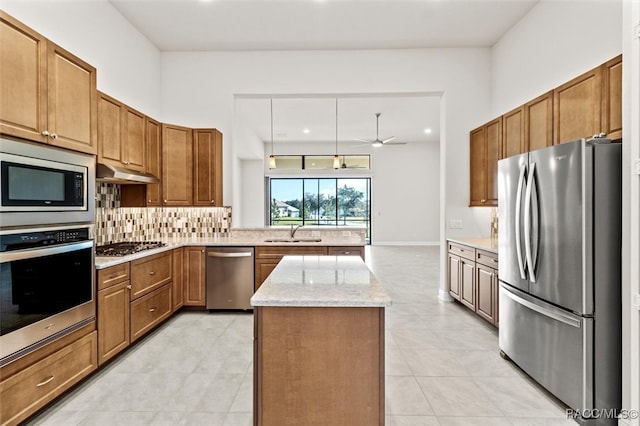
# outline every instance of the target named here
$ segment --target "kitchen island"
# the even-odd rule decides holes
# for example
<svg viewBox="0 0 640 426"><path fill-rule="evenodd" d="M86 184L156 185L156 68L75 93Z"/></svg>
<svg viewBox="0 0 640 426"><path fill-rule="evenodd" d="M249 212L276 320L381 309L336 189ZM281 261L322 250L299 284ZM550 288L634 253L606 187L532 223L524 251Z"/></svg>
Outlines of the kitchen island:
<svg viewBox="0 0 640 426"><path fill-rule="evenodd" d="M263 426L274 425L324 425L329 424L370 425L384 425L384 308L391 305L391 300L382 286L358 256L285 256L251 299L254 312L254 424Z"/></svg>

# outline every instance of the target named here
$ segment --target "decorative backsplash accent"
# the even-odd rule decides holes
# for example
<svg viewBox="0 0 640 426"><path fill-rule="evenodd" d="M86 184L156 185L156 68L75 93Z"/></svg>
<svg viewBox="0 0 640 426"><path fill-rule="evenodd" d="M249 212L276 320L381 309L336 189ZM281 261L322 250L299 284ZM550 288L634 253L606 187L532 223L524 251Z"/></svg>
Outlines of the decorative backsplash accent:
<svg viewBox="0 0 640 426"><path fill-rule="evenodd" d="M203 238L228 234L231 227L231 207L156 207L136 208L120 207L120 185L103 183L96 183L96 245L124 241L146 241L161 240L171 238Z"/></svg>

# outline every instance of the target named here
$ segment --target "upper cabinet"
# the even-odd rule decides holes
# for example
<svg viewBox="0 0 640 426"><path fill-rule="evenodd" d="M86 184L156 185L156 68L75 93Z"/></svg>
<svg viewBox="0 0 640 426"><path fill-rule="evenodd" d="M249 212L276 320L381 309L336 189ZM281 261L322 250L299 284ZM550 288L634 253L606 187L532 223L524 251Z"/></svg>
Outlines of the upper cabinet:
<svg viewBox="0 0 640 426"><path fill-rule="evenodd" d="M162 124L162 183L163 205L168 206L189 206L193 205L193 186L192 182L193 178L193 130L189 128L166 124Z"/></svg>
<svg viewBox="0 0 640 426"><path fill-rule="evenodd" d="M553 91L550 91L536 98L527 103L523 106L524 124L524 144L522 153L554 145L553 144ZM505 154L505 158L509 156Z"/></svg>
<svg viewBox="0 0 640 426"><path fill-rule="evenodd" d="M603 132L609 139L618 140L622 138L622 54L501 116L475 129L470 132L470 206L497 206L497 160L515 155L582 138L588 139Z"/></svg>
<svg viewBox="0 0 640 426"><path fill-rule="evenodd" d="M146 119L145 115L133 109L103 93L98 93L98 161L126 167L135 170L146 171Z"/></svg>
<svg viewBox="0 0 640 426"><path fill-rule="evenodd" d="M222 193L222 133L215 129L196 129L193 134L194 140L193 152L194 170L194 180L193 184L194 192L194 205L199 206L223 206Z"/></svg>
<svg viewBox="0 0 640 426"><path fill-rule="evenodd" d="M510 156L519 154L526 151L524 120L525 112L524 106L516 109L502 116L503 122L502 151L500 158L505 158Z"/></svg>
<svg viewBox="0 0 640 426"><path fill-rule="evenodd" d="M161 124L147 116L146 121L146 136L147 172L159 178L162 178L162 155L161 132ZM146 184L146 206L162 206L162 183L155 184Z"/></svg>
<svg viewBox="0 0 640 426"><path fill-rule="evenodd" d="M602 90L601 69L598 67L579 76L555 89L553 94L554 102L554 144L572 141L581 138L587 138L600 133L603 129L601 125L601 96Z"/></svg>
<svg viewBox="0 0 640 426"><path fill-rule="evenodd" d="M502 150L502 129L503 125L502 116L470 132L470 139L470 185L471 189L470 206L497 206L497 162L501 158Z"/></svg>
<svg viewBox="0 0 640 426"><path fill-rule="evenodd" d="M92 154L96 154L97 138L97 106L96 69L0 10L0 81L2 81L2 92L0 98L0 132L15 136Z"/></svg>
<svg viewBox="0 0 640 426"><path fill-rule="evenodd" d="M602 106L602 114L603 112L602 124L603 132L606 133L608 138L613 139L618 139L622 138L622 56L620 55L602 65L602 76L603 86L602 97L603 101Z"/></svg>

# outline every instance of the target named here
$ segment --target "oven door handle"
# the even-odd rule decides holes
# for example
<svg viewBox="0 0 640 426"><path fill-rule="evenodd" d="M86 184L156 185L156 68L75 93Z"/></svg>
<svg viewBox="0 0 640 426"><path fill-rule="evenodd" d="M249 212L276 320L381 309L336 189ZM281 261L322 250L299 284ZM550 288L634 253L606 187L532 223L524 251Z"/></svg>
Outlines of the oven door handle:
<svg viewBox="0 0 640 426"><path fill-rule="evenodd" d="M14 261L48 256L91 248L94 246L94 240L80 242L51 247L34 249L18 250L11 252L6 252L0 253L0 263L4 263Z"/></svg>

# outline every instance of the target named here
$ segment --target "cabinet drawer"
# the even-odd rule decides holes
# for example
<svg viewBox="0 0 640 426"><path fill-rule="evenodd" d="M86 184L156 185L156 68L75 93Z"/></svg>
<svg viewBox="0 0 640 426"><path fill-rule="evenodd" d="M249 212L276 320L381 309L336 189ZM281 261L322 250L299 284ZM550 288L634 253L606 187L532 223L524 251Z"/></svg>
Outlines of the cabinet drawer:
<svg viewBox="0 0 640 426"><path fill-rule="evenodd" d="M132 302L130 308L131 318L130 322L131 326L130 340L133 342L145 334L165 319L171 316L172 310L171 296L172 292L172 287L170 283Z"/></svg>
<svg viewBox="0 0 640 426"><path fill-rule="evenodd" d="M97 354L96 333L95 331L81 338L0 382L0 424L16 424L35 412L93 371L97 368Z"/></svg>
<svg viewBox="0 0 640 426"><path fill-rule="evenodd" d="M475 261L475 249L471 247L450 242L448 242L448 249L449 253L452 253L464 258Z"/></svg>
<svg viewBox="0 0 640 426"><path fill-rule="evenodd" d="M327 255L352 255L359 256L364 259L364 248L357 246L335 246L327 248Z"/></svg>
<svg viewBox="0 0 640 426"><path fill-rule="evenodd" d="M256 249L256 258L280 259L287 255L327 255L327 246L259 246Z"/></svg>
<svg viewBox="0 0 640 426"><path fill-rule="evenodd" d="M498 269L498 258L497 254L492 252L486 251L477 248L476 253L476 262L489 267L496 269Z"/></svg>
<svg viewBox="0 0 640 426"><path fill-rule="evenodd" d="M129 280L130 274L130 268L129 261L121 264L110 267L104 269L98 270L98 290L101 290L123 281Z"/></svg>
<svg viewBox="0 0 640 426"><path fill-rule="evenodd" d="M136 299L172 281L172 251L167 251L162 253L142 258L131 262L131 300Z"/></svg>

